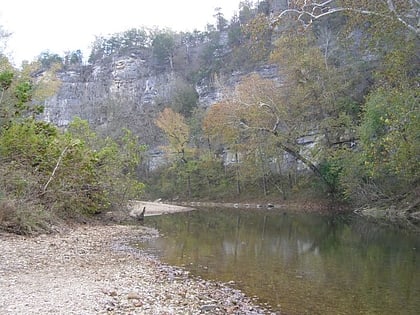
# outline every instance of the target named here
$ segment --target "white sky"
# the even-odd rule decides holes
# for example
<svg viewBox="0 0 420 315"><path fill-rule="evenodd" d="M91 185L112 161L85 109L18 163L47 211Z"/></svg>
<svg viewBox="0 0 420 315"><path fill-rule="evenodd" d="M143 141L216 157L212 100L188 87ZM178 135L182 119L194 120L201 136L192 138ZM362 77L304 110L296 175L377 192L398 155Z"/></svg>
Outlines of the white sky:
<svg viewBox="0 0 420 315"><path fill-rule="evenodd" d="M42 52L47 50L62 55L65 51L82 50L86 59L90 51L90 46L94 40L96 35L105 35L125 31L131 28L149 27L170 28L175 31L191 31L195 29L203 30L208 23L214 24L214 19L215 8L220 7L226 19L230 20L233 13L238 11L240 0L90 0L3 0L0 6L0 25L5 30L14 34L8 39L6 52L12 56L16 65L20 65L22 60L32 60Z"/></svg>

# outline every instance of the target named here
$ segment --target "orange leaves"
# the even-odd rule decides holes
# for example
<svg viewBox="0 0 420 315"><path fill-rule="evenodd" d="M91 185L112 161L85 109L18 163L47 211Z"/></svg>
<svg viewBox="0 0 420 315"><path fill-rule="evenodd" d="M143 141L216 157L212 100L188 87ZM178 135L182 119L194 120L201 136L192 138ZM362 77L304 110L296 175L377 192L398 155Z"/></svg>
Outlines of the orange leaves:
<svg viewBox="0 0 420 315"><path fill-rule="evenodd" d="M203 121L203 130L206 135L215 139L218 139L223 142L229 143L233 142L238 138L239 134L239 128L240 119L237 115L238 107L231 99L227 99L213 105L212 105Z"/></svg>

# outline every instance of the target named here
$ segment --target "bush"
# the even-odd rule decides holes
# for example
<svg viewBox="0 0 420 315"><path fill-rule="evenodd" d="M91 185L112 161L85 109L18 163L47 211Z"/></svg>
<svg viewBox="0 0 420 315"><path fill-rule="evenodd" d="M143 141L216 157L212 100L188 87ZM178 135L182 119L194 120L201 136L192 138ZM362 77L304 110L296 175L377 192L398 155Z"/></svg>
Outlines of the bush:
<svg viewBox="0 0 420 315"><path fill-rule="evenodd" d="M7 231L22 235L34 234L38 234L47 232L51 232L56 221L53 217L51 213L47 212L41 205L31 203L21 200L4 198L0 200L0 227Z"/></svg>
<svg viewBox="0 0 420 315"><path fill-rule="evenodd" d="M90 130L86 122L77 119L72 125L71 132L61 132L53 125L28 119L20 122L14 122L0 132L0 191L2 191L1 217L0 224L4 228L23 234L35 233L41 230L48 230L53 218L78 218L95 214L116 205L122 206L130 199L139 197L145 186L137 180L135 170L140 161L143 148L136 143L137 139L128 131L118 143L110 139L99 139Z"/></svg>

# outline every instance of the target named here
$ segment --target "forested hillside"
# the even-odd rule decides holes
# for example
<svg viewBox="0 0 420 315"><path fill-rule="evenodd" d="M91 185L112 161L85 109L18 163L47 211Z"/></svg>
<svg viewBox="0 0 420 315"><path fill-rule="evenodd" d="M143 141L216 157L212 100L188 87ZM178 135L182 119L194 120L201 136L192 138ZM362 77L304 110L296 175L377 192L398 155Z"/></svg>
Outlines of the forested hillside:
<svg viewBox="0 0 420 315"><path fill-rule="evenodd" d="M208 25L205 31L179 33L165 29L136 29L96 39L86 64L80 51L70 52L63 57L52 53L41 53L37 62L25 64L22 69L14 69L3 55L0 66L0 173L0 225L26 230L35 228L32 222L49 221L52 217L78 213L94 213L122 203L131 198L161 198L173 200L266 200L278 202L317 200L344 203L353 208L374 207L384 214L405 217L418 225L420 150L419 88L419 29L420 3L412 0L393 1L333 0L320 2L267 0L254 3L245 0L239 4L239 13L229 21L216 9L214 25Z"/></svg>
<svg viewBox="0 0 420 315"><path fill-rule="evenodd" d="M219 34L227 33L228 44L212 63L211 73L222 76L225 71L242 71L241 81L233 87L225 87L223 97L204 112L195 113L191 118L175 110L165 109L157 120L157 125L167 134L172 160L171 166L162 170L157 186L167 197L198 198L219 196L228 198L244 196L248 198L263 197L284 199L303 197L310 190L310 195L350 202L352 207L373 206L386 210L392 204L401 213L410 214L418 209L419 150L419 57L418 4L409 1L401 2L327 1L322 4L294 1L288 9L273 10L268 2L260 2L257 7L242 7L237 20L219 24ZM255 71L259 66L270 63L278 66L278 75L274 78L264 78Z"/></svg>

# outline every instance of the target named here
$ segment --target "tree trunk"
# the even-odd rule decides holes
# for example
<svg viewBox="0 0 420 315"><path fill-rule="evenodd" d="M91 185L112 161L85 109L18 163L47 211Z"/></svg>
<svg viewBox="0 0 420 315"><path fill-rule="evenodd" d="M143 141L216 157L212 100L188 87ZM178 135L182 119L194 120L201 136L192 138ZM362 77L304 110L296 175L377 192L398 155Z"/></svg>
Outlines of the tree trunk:
<svg viewBox="0 0 420 315"><path fill-rule="evenodd" d="M301 155L298 151L293 149L281 142L278 142L278 146L285 151L290 154L298 160L299 160L309 168L316 175L331 189L333 188L332 186L326 179L315 164L314 164L308 159Z"/></svg>
<svg viewBox="0 0 420 315"><path fill-rule="evenodd" d="M188 198L192 197L191 196L191 178L189 174L187 177L187 186Z"/></svg>

